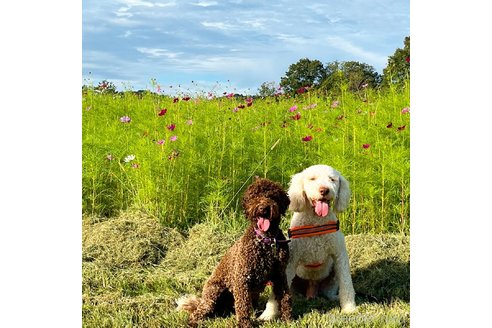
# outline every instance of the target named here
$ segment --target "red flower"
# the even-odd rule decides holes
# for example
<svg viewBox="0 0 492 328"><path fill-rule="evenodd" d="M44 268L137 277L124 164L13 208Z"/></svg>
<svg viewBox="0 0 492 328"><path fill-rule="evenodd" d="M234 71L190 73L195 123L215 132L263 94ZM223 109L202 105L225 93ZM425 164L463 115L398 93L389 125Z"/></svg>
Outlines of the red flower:
<svg viewBox="0 0 492 328"><path fill-rule="evenodd" d="M187 97L182 98L182 100L187 101L191 99L189 96L185 96Z"/></svg>
<svg viewBox="0 0 492 328"><path fill-rule="evenodd" d="M299 120L301 117L300 113L295 114L297 115L290 117L294 120Z"/></svg>
<svg viewBox="0 0 492 328"><path fill-rule="evenodd" d="M174 124L170 124L172 125L167 126L167 129L171 131L173 131L175 129L176 125Z"/></svg>
<svg viewBox="0 0 492 328"><path fill-rule="evenodd" d="M311 141L313 138L311 135L309 135L304 137L303 136L302 141L307 142Z"/></svg>
<svg viewBox="0 0 492 328"><path fill-rule="evenodd" d="M401 131L405 129L406 127L406 125L404 125L399 127L398 126L398 131Z"/></svg>
<svg viewBox="0 0 492 328"><path fill-rule="evenodd" d="M365 149L368 149L370 146L370 144L364 144L361 146Z"/></svg>
<svg viewBox="0 0 492 328"><path fill-rule="evenodd" d="M299 87L301 88L298 88L296 92L299 94L302 94L306 92L308 90L304 87Z"/></svg>
<svg viewBox="0 0 492 328"><path fill-rule="evenodd" d="M253 103L254 102L247 102L247 107L251 107Z"/></svg>
<svg viewBox="0 0 492 328"><path fill-rule="evenodd" d="M409 63L410 63L410 57L408 57L410 56L406 57L406 62Z"/></svg>
<svg viewBox="0 0 492 328"><path fill-rule="evenodd" d="M175 103L179 101L179 99L180 98L176 97L173 99L173 103Z"/></svg>
<svg viewBox="0 0 492 328"><path fill-rule="evenodd" d="M163 109L161 109L158 114L160 116L162 116L166 114L167 113L167 109L165 108Z"/></svg>
<svg viewBox="0 0 492 328"><path fill-rule="evenodd" d="M243 104L241 104L236 107L242 109L245 108L245 105Z"/></svg>
<svg viewBox="0 0 492 328"><path fill-rule="evenodd" d="M385 127L390 128L392 128L393 124L392 126L392 122L391 122Z"/></svg>

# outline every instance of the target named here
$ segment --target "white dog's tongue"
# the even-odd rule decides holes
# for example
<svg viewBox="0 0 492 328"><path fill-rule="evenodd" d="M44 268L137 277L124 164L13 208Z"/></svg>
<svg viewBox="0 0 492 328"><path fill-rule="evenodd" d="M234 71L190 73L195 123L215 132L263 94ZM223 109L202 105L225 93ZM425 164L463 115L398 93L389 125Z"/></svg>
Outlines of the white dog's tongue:
<svg viewBox="0 0 492 328"><path fill-rule="evenodd" d="M258 228L264 232L266 232L269 228L270 224L270 220L268 219L260 218L257 220L257 224Z"/></svg>
<svg viewBox="0 0 492 328"><path fill-rule="evenodd" d="M324 216L328 215L329 209L329 207L327 203L320 201L316 201L315 206L315 211L317 215L321 217L326 217Z"/></svg>

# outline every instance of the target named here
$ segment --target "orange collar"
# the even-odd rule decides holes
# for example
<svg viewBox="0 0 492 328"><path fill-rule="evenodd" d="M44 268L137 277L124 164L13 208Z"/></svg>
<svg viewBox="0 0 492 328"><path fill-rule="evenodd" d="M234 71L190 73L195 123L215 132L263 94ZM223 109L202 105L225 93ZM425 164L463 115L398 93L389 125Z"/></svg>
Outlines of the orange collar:
<svg viewBox="0 0 492 328"><path fill-rule="evenodd" d="M288 235L290 239L294 239L299 238L308 237L326 234L335 232L339 230L339 222L338 220L335 222L328 223L321 225L313 225L299 226L288 229Z"/></svg>

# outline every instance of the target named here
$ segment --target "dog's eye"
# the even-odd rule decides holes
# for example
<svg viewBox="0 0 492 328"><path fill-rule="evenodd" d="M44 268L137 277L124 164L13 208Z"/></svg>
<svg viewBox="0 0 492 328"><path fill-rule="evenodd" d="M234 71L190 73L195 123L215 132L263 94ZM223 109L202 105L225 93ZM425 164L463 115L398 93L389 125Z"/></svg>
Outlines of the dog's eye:
<svg viewBox="0 0 492 328"><path fill-rule="evenodd" d="M337 180L333 177L330 177L330 179L333 183L334 182Z"/></svg>
<svg viewBox="0 0 492 328"><path fill-rule="evenodd" d="M314 176L313 176L308 179L312 181L313 181L317 178Z"/></svg>

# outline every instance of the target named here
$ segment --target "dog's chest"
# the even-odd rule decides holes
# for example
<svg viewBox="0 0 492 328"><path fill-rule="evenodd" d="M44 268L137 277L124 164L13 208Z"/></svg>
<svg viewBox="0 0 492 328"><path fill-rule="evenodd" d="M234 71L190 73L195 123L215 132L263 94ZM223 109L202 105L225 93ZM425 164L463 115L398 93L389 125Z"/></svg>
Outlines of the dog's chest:
<svg viewBox="0 0 492 328"><path fill-rule="evenodd" d="M325 235L302 238L295 239L291 241L291 251L300 254L300 258L301 262L311 263L312 262L321 262L333 255L337 252L336 247L336 237L333 233L329 235Z"/></svg>
<svg viewBox="0 0 492 328"><path fill-rule="evenodd" d="M278 258L277 249L270 245L255 241L253 247L248 250L250 256L248 260L248 264L249 268L248 273L248 278L247 280L250 285L262 284L268 280L272 273L276 264L278 263Z"/></svg>

